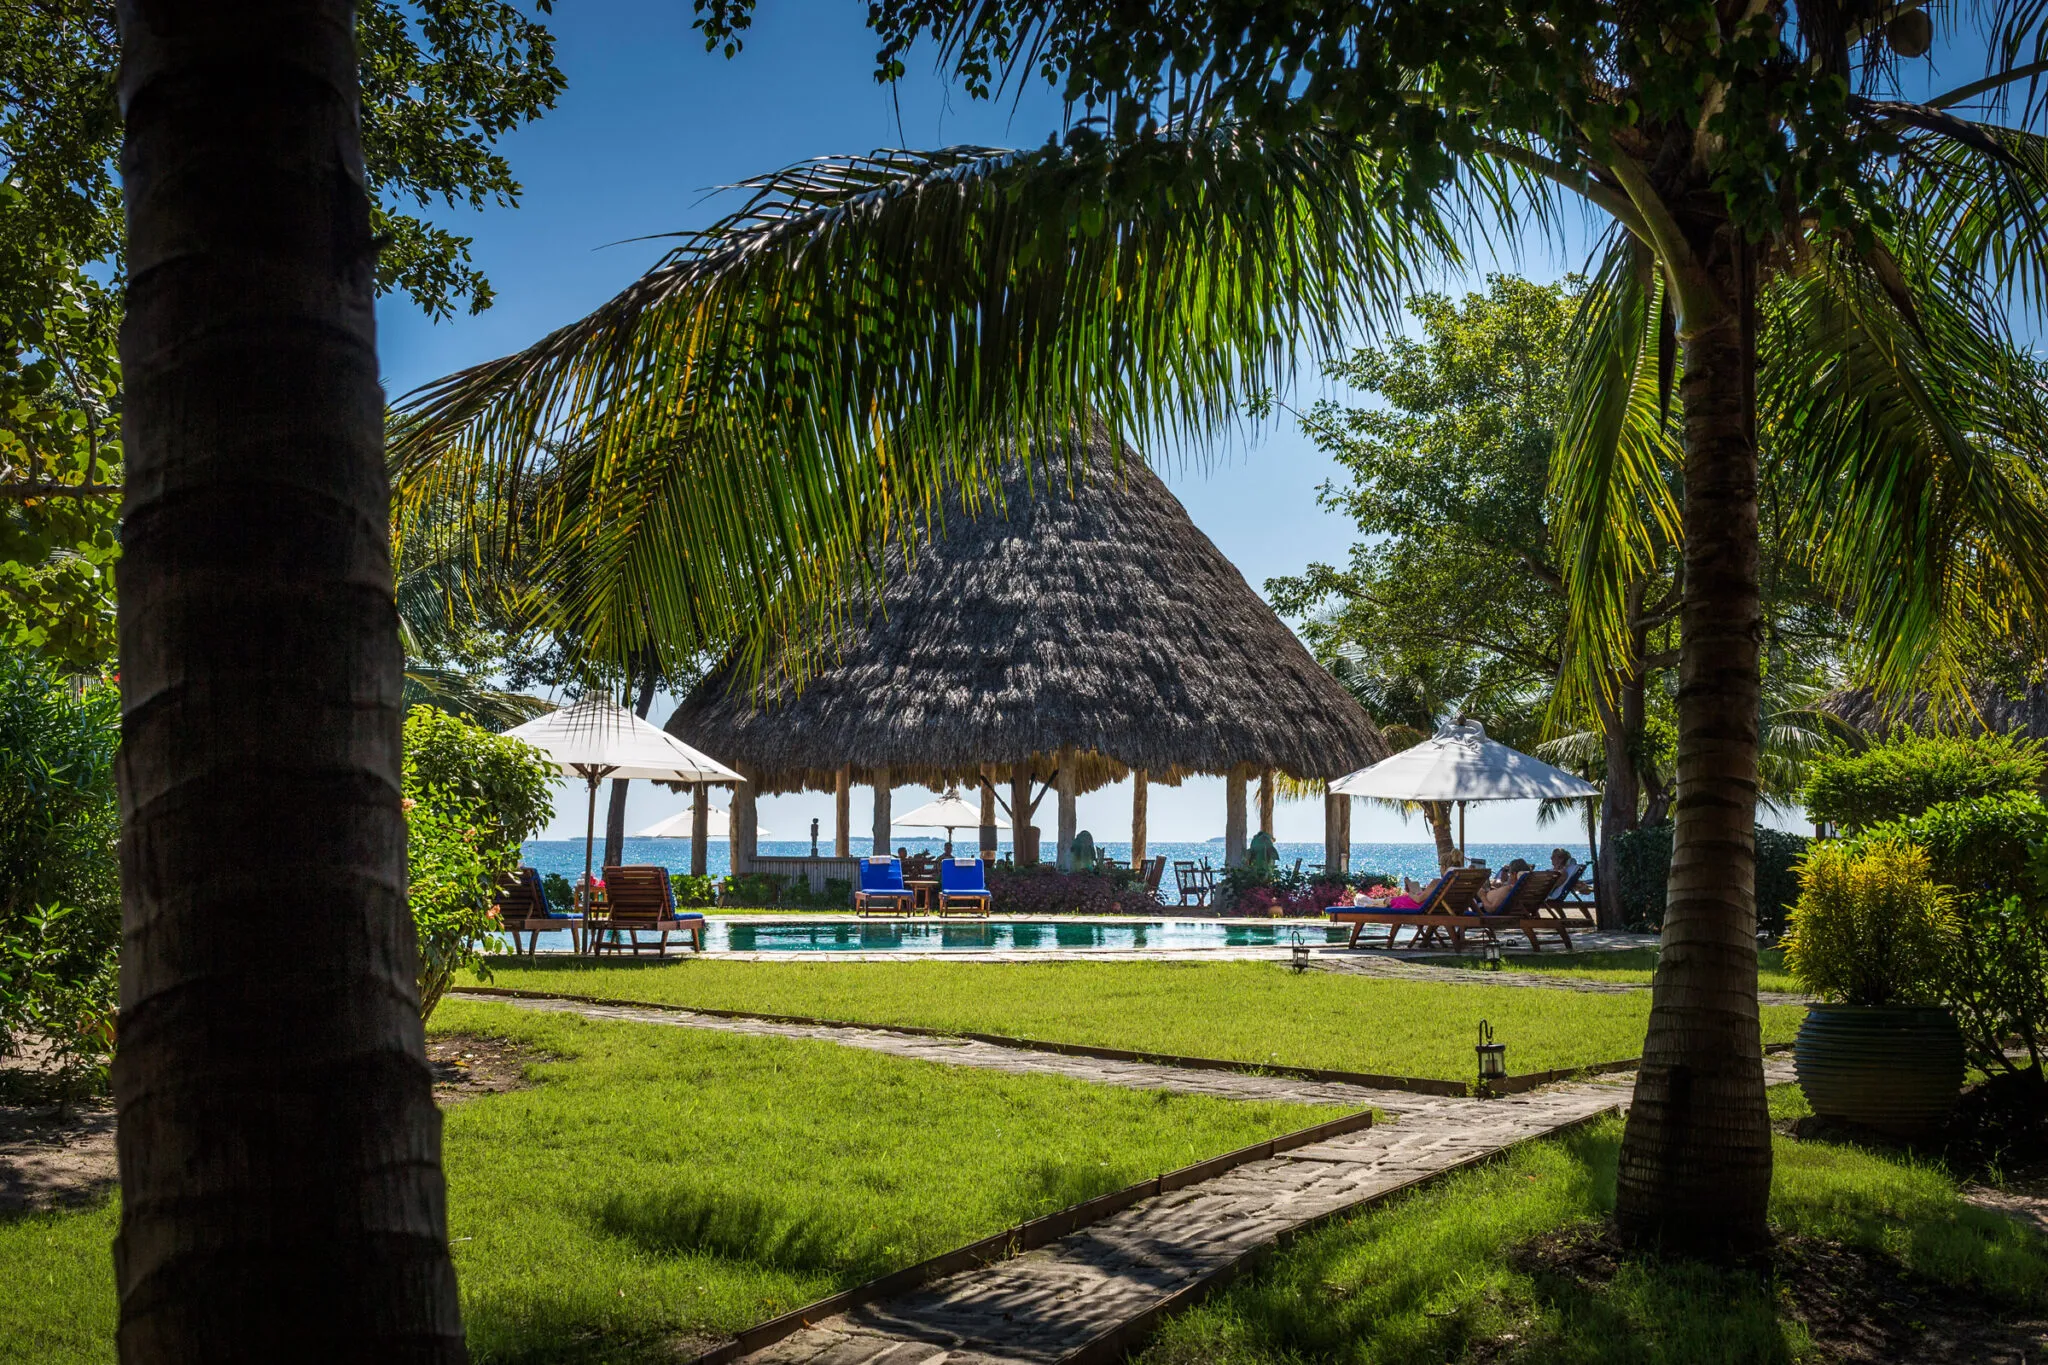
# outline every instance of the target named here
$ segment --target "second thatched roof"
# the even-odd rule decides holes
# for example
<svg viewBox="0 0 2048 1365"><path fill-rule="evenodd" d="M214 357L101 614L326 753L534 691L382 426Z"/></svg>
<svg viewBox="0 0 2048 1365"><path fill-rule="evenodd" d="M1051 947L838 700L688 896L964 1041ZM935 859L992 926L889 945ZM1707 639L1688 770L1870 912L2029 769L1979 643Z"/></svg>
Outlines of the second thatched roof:
<svg viewBox="0 0 2048 1365"><path fill-rule="evenodd" d="M755 685L731 662L707 676L669 720L670 732L747 772L762 790L830 789L842 765L864 784L885 768L893 785L972 781L985 766L1049 777L1062 750L1075 750L1084 791L1144 768L1154 780L1272 768L1299 779L1332 779L1387 755L1387 747L1363 708L1314 660L1133 450L1115 459L1106 436L1007 468L999 503L971 509L951 499L932 535L907 558L900 545L886 551L878 604L797 689L780 673Z"/></svg>

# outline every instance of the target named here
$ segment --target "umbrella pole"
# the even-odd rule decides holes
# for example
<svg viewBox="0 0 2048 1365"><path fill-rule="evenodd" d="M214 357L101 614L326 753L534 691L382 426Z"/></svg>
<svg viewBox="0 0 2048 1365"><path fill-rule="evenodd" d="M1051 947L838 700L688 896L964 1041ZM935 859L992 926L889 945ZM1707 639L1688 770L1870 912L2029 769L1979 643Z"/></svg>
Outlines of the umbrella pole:
<svg viewBox="0 0 2048 1365"><path fill-rule="evenodd" d="M1466 802L1462 800L1458 802L1459 842L1459 850L1461 866L1467 862L1466 848L1466 835L1465 822Z"/></svg>
<svg viewBox="0 0 2048 1365"><path fill-rule="evenodd" d="M587 776L589 795L586 832L586 861L582 892L584 900L583 908L586 916L590 913L592 902L592 868L594 847L594 819L599 779L594 776Z"/></svg>

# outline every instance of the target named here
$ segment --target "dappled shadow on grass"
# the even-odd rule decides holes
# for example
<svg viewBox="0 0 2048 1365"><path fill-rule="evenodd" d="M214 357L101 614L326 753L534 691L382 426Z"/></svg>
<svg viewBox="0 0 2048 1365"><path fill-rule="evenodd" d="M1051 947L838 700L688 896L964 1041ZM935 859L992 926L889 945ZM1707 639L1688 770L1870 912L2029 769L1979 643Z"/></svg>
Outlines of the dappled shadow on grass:
<svg viewBox="0 0 2048 1365"><path fill-rule="evenodd" d="M1935 1167L1853 1149L1780 1141L1773 1201L1778 1253L1765 1269L1736 1270L1625 1251L1608 1236L1620 1124L1609 1123L1560 1141L1538 1144L1309 1237L1276 1259L1269 1268L1166 1328L1143 1358L1144 1365L1432 1365L1445 1361L1764 1365L1814 1358L1868 1365L2041 1361L2048 1301L2048 1243L1957 1199L1953 1183Z"/></svg>
<svg viewBox="0 0 2048 1365"><path fill-rule="evenodd" d="M752 1192L680 1189L649 1196L611 1195L594 1209L594 1219L602 1230L656 1256L700 1255L798 1273L831 1272L838 1278L862 1279L888 1268L886 1252L866 1239L854 1222L813 1209L799 1209Z"/></svg>

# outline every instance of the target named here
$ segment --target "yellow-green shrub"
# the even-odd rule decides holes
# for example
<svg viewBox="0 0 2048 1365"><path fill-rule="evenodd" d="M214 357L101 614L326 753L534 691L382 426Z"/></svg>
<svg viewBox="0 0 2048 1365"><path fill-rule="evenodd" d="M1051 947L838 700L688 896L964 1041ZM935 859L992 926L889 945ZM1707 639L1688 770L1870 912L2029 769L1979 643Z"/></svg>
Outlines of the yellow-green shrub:
<svg viewBox="0 0 2048 1365"><path fill-rule="evenodd" d="M1949 916L1949 895L1934 883L1927 851L1902 839L1878 839L1853 845L1831 842L1815 845L1799 866L1801 893L1790 915L1790 931L1784 945L1786 966L1810 992L1841 1003L1874 1006L1925 1002L1933 998Z"/></svg>

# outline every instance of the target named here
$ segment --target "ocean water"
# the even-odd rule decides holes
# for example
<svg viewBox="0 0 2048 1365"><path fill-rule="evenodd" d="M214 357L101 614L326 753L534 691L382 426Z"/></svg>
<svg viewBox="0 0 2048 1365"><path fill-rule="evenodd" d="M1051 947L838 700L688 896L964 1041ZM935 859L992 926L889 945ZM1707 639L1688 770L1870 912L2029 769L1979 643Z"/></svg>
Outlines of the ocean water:
<svg viewBox="0 0 2048 1365"><path fill-rule="evenodd" d="M1355 843L1351 850L1351 868L1356 872L1424 880L1437 874L1434 845L1426 842L1405 843ZM585 844L580 840L534 840L524 844L524 861L544 874L556 872L574 881L584 870ZM625 864L666 866L673 873L688 873L692 859L689 839L626 838L623 856ZM1470 855L1496 868L1517 857L1539 867L1548 866L1551 849L1565 846L1581 862L1589 856L1585 845L1562 841L1542 844L1473 843L1467 846ZM1207 859L1219 868L1224 860L1222 842L1189 843L1157 841L1148 844L1148 854L1169 858L1164 884L1171 887L1173 861ZM1282 843L1277 846L1283 868L1299 859L1305 871L1320 867L1324 856L1322 843ZM730 873L729 843L720 839L707 844L707 871L715 878ZM763 840L758 847L762 855L803 856L810 852L809 841ZM896 846L915 852L942 852L943 839L899 837ZM1110 857L1127 860L1131 848L1127 841L1097 844ZM964 853L974 847L971 835L956 841L956 849ZM870 843L862 839L853 844L856 854L866 854ZM1050 841L1041 841L1041 855L1050 853ZM999 851L1007 854L1012 846L1006 841L999 844ZM601 839L595 852L601 861L603 851ZM820 848L829 854L829 839Z"/></svg>

